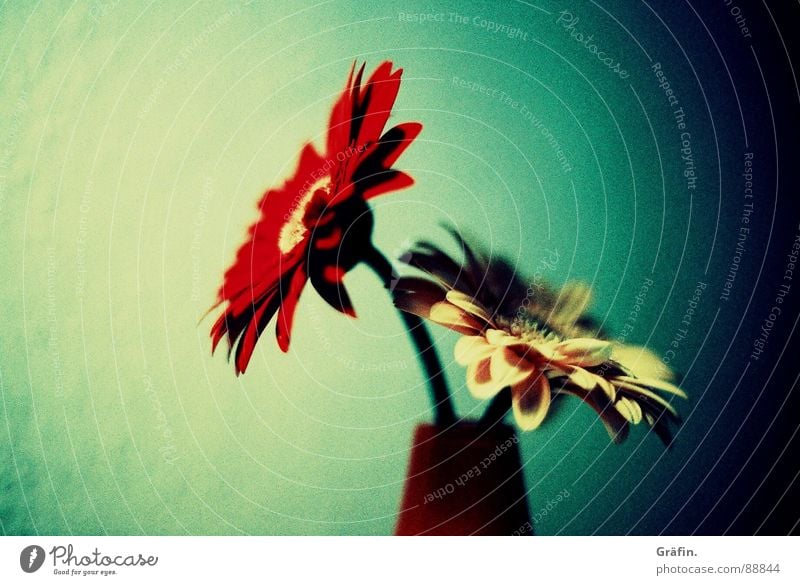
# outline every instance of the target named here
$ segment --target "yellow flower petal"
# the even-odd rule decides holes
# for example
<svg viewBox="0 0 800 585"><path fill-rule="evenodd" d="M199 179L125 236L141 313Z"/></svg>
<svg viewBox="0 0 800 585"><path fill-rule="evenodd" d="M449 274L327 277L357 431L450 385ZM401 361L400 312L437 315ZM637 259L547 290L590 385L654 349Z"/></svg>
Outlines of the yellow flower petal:
<svg viewBox="0 0 800 585"><path fill-rule="evenodd" d="M488 329L485 333L486 338L489 343L494 346L507 346L522 343L518 337L509 334L504 331L496 329Z"/></svg>
<svg viewBox="0 0 800 585"><path fill-rule="evenodd" d="M537 428L544 420L548 412L551 400L551 395L549 382L545 375L541 374L533 376L517 385L512 387L512 406L515 419L521 430L532 430Z"/></svg>
<svg viewBox="0 0 800 585"><path fill-rule="evenodd" d="M466 383L470 392L474 397L482 400L491 398L497 394L504 386L498 384L493 381L490 370L490 358L474 361L468 365L466 375Z"/></svg>
<svg viewBox="0 0 800 585"><path fill-rule="evenodd" d="M446 297L447 301L469 313L479 318L488 323L492 322L491 317L488 312L478 301L459 291L451 290L447 292Z"/></svg>
<svg viewBox="0 0 800 585"><path fill-rule="evenodd" d="M463 336L457 342L454 349L454 356L457 363L463 366L466 366L475 361L484 359L490 357L494 349L492 346L487 343L483 335L475 336Z"/></svg>
<svg viewBox="0 0 800 585"><path fill-rule="evenodd" d="M580 367L562 366L571 383L585 390L591 390L598 385L599 376L594 375Z"/></svg>
<svg viewBox="0 0 800 585"><path fill-rule="evenodd" d="M642 419L642 413L641 406L635 401L621 396L614 405L617 410L632 424L638 424Z"/></svg>
<svg viewBox="0 0 800 585"><path fill-rule="evenodd" d="M670 368L654 353L645 347L620 344L614 344L612 354L612 359L619 363L626 369L633 373L636 377L655 378L668 381L674 380L674 374Z"/></svg>
<svg viewBox="0 0 800 585"><path fill-rule="evenodd" d="M586 311L591 302L593 294L592 289L586 284L582 282L570 282L565 285L560 292L553 311L552 319L567 325L573 325Z"/></svg>
<svg viewBox="0 0 800 585"><path fill-rule="evenodd" d="M441 301L436 303L431 307L430 314L430 319L442 325L466 335L473 335L481 331L482 326L476 318L460 308L446 301Z"/></svg>
<svg viewBox="0 0 800 585"><path fill-rule="evenodd" d="M629 422L632 421L634 415L629 405L629 401L624 397L620 397L614 404L614 408Z"/></svg>
<svg viewBox="0 0 800 585"><path fill-rule="evenodd" d="M612 346L610 342L592 338L578 338L567 340L557 344L554 349L557 352L568 358L568 362L572 365L586 367L596 366L610 359L612 352Z"/></svg>
<svg viewBox="0 0 800 585"><path fill-rule="evenodd" d="M491 357L490 364L490 372L493 381L501 385L502 387L514 385L530 377L534 369L534 364L518 354L508 347L500 347L495 349Z"/></svg>
<svg viewBox="0 0 800 585"><path fill-rule="evenodd" d="M598 385L612 402L616 399L617 391L615 385L611 382L601 376L597 376Z"/></svg>
<svg viewBox="0 0 800 585"><path fill-rule="evenodd" d="M529 344L533 356L538 355L541 361L553 363L554 365L565 360L566 356L563 355L555 350L555 344L551 342L546 342L548 343Z"/></svg>
<svg viewBox="0 0 800 585"><path fill-rule="evenodd" d="M631 409L633 413L634 417L631 422L634 424L639 424L642 420L642 410L641 406L638 402L631 400L630 403Z"/></svg>
<svg viewBox="0 0 800 585"><path fill-rule="evenodd" d="M624 381L619 377L611 379L612 384L622 389L638 393L651 399L672 413L673 415L678 416L676 409L667 401L657 394L644 387L638 386L637 384Z"/></svg>
<svg viewBox="0 0 800 585"><path fill-rule="evenodd" d="M685 392L675 385L663 380L655 378L636 378L625 376L618 376L616 379L621 381L630 383L639 386L643 386L659 390L676 395L682 398L686 399L688 398Z"/></svg>

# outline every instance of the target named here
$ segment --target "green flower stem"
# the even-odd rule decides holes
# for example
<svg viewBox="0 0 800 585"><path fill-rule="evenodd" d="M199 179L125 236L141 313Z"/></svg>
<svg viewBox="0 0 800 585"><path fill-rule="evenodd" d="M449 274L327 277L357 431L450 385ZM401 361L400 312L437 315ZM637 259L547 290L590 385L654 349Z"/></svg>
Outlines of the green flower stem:
<svg viewBox="0 0 800 585"><path fill-rule="evenodd" d="M442 366L435 349L432 338L424 322L416 315L403 311L399 311L408 332L416 348L421 363L428 382L429 390L434 409L434 422L438 425L452 425L457 421L451 398L443 372ZM397 280L397 275L388 259L373 246L364 257L364 261L379 277L387 290L391 290L392 284Z"/></svg>

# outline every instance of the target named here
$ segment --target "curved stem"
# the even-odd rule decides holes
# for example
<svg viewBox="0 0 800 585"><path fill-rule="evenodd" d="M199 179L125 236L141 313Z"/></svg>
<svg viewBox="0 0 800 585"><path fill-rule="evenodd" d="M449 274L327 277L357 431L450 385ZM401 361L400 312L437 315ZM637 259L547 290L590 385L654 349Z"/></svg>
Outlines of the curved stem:
<svg viewBox="0 0 800 585"><path fill-rule="evenodd" d="M441 363L434 347L432 339L425 323L416 315L403 311L399 311L411 338L415 345L427 377L432 401L435 409L434 420L437 425L450 425L456 423L456 417L451 398L442 369Z"/></svg>
<svg viewBox="0 0 800 585"><path fill-rule="evenodd" d="M455 423L456 417L451 398L443 372L442 366L437 354L430 334L424 322L416 315L403 311L399 311L405 326L415 346L427 378L431 398L434 408L434 420L437 425L449 425ZM374 246L364 255L363 260L379 277L387 290L391 290L393 284L398 277L388 259Z"/></svg>

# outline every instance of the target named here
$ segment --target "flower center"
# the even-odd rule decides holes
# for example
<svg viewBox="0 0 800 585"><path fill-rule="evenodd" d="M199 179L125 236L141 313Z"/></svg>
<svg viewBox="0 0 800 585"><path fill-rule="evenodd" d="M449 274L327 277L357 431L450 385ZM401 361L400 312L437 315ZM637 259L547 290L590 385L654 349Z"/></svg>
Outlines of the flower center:
<svg viewBox="0 0 800 585"><path fill-rule="evenodd" d="M330 185L330 177L324 177L319 179L301 196L295 200L295 204L291 211L285 216L285 222L280 231L278 242L278 247L283 254L289 253L301 242L306 238L308 231L305 219L308 208L314 198L327 196Z"/></svg>
<svg viewBox="0 0 800 585"><path fill-rule="evenodd" d="M559 336L553 331L533 318L527 315L522 316L518 315L514 319L509 319L502 317L497 318L498 325L512 335L518 337L521 341L532 344L544 343L554 341L560 341Z"/></svg>

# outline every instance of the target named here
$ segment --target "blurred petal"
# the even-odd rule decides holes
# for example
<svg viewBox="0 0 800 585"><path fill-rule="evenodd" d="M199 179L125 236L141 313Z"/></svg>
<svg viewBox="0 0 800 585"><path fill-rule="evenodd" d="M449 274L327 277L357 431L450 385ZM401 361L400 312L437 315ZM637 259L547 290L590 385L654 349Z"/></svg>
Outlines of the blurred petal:
<svg viewBox="0 0 800 585"><path fill-rule="evenodd" d="M654 378L669 381L674 380L674 374L670 368L654 353L645 347L620 344L616 343L613 347L612 355L612 359L619 363L637 377Z"/></svg>
<svg viewBox="0 0 800 585"><path fill-rule="evenodd" d="M367 177L359 182L358 186L364 199L369 200L390 191L401 190L414 185L414 179L406 173L393 169L382 170Z"/></svg>
<svg viewBox="0 0 800 585"><path fill-rule="evenodd" d="M425 319L430 319L430 308L445 297L445 290L435 283L427 279L412 277L404 277L397 280L392 286L393 299L395 306L399 309L416 315Z"/></svg>
<svg viewBox="0 0 800 585"><path fill-rule="evenodd" d="M596 376L598 385L606 395L610 401L615 401L617 392L615 385L611 382L605 378L601 376Z"/></svg>
<svg viewBox="0 0 800 585"><path fill-rule="evenodd" d="M490 358L473 362L467 367L466 378L467 386L470 392L475 398L482 399L489 399L496 395L504 387L493 382L490 370Z"/></svg>
<svg viewBox="0 0 800 585"><path fill-rule="evenodd" d="M478 317L487 323L491 323L491 317L486 309L479 303L464 293L455 290L451 290L447 292L446 298L449 302L473 315Z"/></svg>
<svg viewBox="0 0 800 585"><path fill-rule="evenodd" d="M486 342L485 336L480 335L476 336L462 336L455 345L454 354L456 362L462 366L466 366L475 361L489 358L494 350L494 348Z"/></svg>
<svg viewBox="0 0 800 585"><path fill-rule="evenodd" d="M412 292L416 294L422 294L432 299L431 305L445 299L446 290L438 284L428 279L417 277L400 277L392 284L392 291Z"/></svg>
<svg viewBox="0 0 800 585"><path fill-rule="evenodd" d="M661 380L654 378L636 378L625 376L620 376L615 379L639 386L643 386L659 390L676 395L682 398L686 399L688 398L685 392L675 385L663 380Z"/></svg>
<svg viewBox="0 0 800 585"><path fill-rule="evenodd" d="M597 386L600 377L593 374L579 367L565 366L561 366L571 383L585 390L591 390Z"/></svg>
<svg viewBox="0 0 800 585"><path fill-rule="evenodd" d="M641 408L638 403L625 397L620 397L614 404L614 406L630 423L637 424L642 420L642 413Z"/></svg>
<svg viewBox="0 0 800 585"><path fill-rule="evenodd" d="M515 385L530 377L534 370L535 364L520 356L509 347L498 347L491 356L490 365L490 371L493 381L499 384L503 387Z"/></svg>
<svg viewBox="0 0 800 585"><path fill-rule="evenodd" d="M597 339L589 338L577 338L567 340L557 344L554 349L559 353L569 358L569 363L573 365L585 367L597 366L610 359L612 352L612 346L609 342Z"/></svg>
<svg viewBox="0 0 800 585"><path fill-rule="evenodd" d="M431 277L437 280L439 284L451 289L459 282L459 277L463 272L459 264L449 256L441 250L435 249L428 250L422 241L412 250L402 256L402 261L411 266L424 272Z"/></svg>
<svg viewBox="0 0 800 585"><path fill-rule="evenodd" d="M541 359L551 364L556 367L558 367L559 362L563 362L566 356L557 351L554 343L550 342L549 343L539 344L532 344L530 345L532 352L539 355Z"/></svg>
<svg viewBox="0 0 800 585"><path fill-rule="evenodd" d="M611 382L620 388L640 394L655 402L670 412L674 416L678 416L676 409L666 400L657 394L645 388L629 382L620 381L619 377L611 380Z"/></svg>
<svg viewBox="0 0 800 585"><path fill-rule="evenodd" d="M482 325L477 319L465 311L446 301L436 302L431 308L430 313L430 319L440 324L466 335L473 335L481 331Z"/></svg>
<svg viewBox="0 0 800 585"><path fill-rule="evenodd" d="M399 310L413 314L425 319L430 319L430 309L432 305L428 300L410 292L402 291L395 291L393 297L394 304Z"/></svg>
<svg viewBox="0 0 800 585"><path fill-rule="evenodd" d="M639 424L642 420L642 416L643 412L641 406L637 401L629 399L629 405L634 417L631 422L634 424Z"/></svg>
<svg viewBox="0 0 800 585"><path fill-rule="evenodd" d="M576 396L582 400L597 412L611 439L617 444L621 443L627 438L628 432L628 426L627 421L614 407L602 391L596 390L588 392L583 390L572 387L564 387L562 391L569 394Z"/></svg>
<svg viewBox="0 0 800 585"><path fill-rule="evenodd" d="M552 318L555 320L567 325L573 325L586 311L591 302L593 294L592 289L586 283L580 282L570 282L565 285L560 292L554 308Z"/></svg>
<svg viewBox="0 0 800 585"><path fill-rule="evenodd" d="M419 134L422 129L422 124L415 122L408 122L394 127L381 136L380 140L371 144L366 150L363 166L366 168L359 172L368 172L372 169L389 169Z"/></svg>
<svg viewBox="0 0 800 585"><path fill-rule="evenodd" d="M509 334L504 331L496 329L488 329L485 334L487 341L494 346L507 346L520 344L522 343L518 337Z"/></svg>

